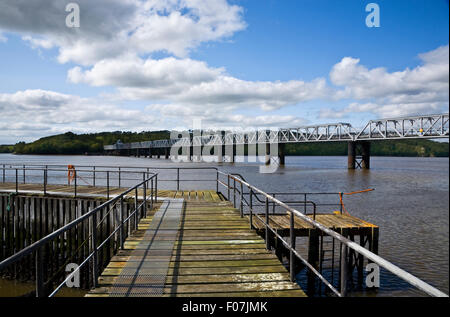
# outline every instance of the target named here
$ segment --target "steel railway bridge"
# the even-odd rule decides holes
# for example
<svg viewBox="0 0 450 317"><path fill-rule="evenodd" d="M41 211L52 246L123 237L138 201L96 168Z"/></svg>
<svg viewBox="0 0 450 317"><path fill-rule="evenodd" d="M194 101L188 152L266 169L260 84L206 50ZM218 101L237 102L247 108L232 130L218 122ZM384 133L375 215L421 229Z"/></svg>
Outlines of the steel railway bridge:
<svg viewBox="0 0 450 317"><path fill-rule="evenodd" d="M370 169L370 142L381 140L430 139L449 138L449 113L445 114L427 115L385 119L371 120L360 130L355 129L351 124L342 122L293 128L283 128L276 130L261 130L248 132L214 131L190 131L187 136L181 132L176 138L152 141L130 143L126 144L119 142L115 144L105 146L104 150L111 154L120 155L153 156L169 158L172 154L170 148L177 147L175 156L180 154L185 155L191 160L197 160L205 147L210 146L219 163L223 161L224 157L230 162L234 162L238 148L243 155L245 145L248 150L253 149L256 156L256 148L259 155L265 155L266 165L274 161L283 166L285 162L285 144L294 143L327 142L348 142L348 169L360 168L365 169Z"/></svg>

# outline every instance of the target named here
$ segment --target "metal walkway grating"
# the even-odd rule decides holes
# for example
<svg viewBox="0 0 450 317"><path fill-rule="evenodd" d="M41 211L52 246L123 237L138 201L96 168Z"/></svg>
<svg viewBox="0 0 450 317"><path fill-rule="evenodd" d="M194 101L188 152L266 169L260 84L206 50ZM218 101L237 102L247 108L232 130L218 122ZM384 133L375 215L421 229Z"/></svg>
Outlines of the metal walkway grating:
<svg viewBox="0 0 450 317"><path fill-rule="evenodd" d="M164 202L154 216L149 228L145 233L142 239L135 250L131 254L130 259L125 266L113 285L109 296L114 297L141 297L162 296L164 292L165 283L174 245L178 234L184 201L180 199L169 199Z"/></svg>

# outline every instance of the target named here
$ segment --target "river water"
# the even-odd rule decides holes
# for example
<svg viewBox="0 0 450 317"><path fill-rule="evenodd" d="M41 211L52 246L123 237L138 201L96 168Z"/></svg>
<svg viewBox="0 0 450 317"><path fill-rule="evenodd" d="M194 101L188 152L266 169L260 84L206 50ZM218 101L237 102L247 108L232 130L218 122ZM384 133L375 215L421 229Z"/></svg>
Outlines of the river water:
<svg viewBox="0 0 450 317"><path fill-rule="evenodd" d="M379 254L383 257L448 294L449 290L449 158L412 158L372 157L371 170L360 170L350 171L346 169L347 157L286 157L286 166L271 174L259 174L259 165L252 163L219 164L215 163L173 163L169 160L128 157L94 156L19 156L8 154L0 154L0 163L99 165L161 167L187 166L192 167L215 166L226 172L238 173L244 176L248 182L267 192L350 192L370 188L376 188L372 192L345 197L345 205L350 214L380 226ZM382 274L380 291L376 295L389 296L417 295L410 287L388 274ZM0 280L0 295L4 295L5 286ZM204 186L215 188L213 183ZM196 176L193 170L191 176Z"/></svg>

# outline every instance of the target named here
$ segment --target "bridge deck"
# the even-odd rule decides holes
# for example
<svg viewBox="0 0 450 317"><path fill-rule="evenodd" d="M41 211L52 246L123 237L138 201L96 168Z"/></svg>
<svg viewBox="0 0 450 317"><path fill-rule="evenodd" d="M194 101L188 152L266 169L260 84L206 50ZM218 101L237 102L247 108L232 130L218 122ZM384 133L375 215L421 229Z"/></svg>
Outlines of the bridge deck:
<svg viewBox="0 0 450 317"><path fill-rule="evenodd" d="M200 192L183 192L178 194L188 196L182 211L178 235L175 241L168 269L163 293L163 297L226 296L302 297L306 295L297 284L290 282L287 270L274 255L266 250L264 241L250 228L245 218L241 218L238 211L228 202L212 191L202 191ZM129 261L137 260L132 257L137 248L142 248L146 235L146 231L150 228L154 212L142 220L137 231L126 240L125 247L112 260L99 279L99 287L91 291L87 296L92 297L109 297L120 274ZM174 191L169 196L177 196Z"/></svg>

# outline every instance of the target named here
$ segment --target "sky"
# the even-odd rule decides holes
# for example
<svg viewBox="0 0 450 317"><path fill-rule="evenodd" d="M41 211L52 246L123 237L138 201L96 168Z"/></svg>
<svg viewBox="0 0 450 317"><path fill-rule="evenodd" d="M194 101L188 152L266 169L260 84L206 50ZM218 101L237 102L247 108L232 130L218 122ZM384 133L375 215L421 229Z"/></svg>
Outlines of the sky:
<svg viewBox="0 0 450 317"><path fill-rule="evenodd" d="M435 113L448 113L449 104L449 0L340 0L95 0L0 0L0 144L11 144L21 141L32 141L44 136L68 132L83 133L106 131L142 131L192 128L194 120L201 120L202 127L210 129L292 127L335 122L348 122L357 128L372 119ZM66 7L70 2L79 6L79 27L68 27ZM366 7L370 2L379 6L379 27L368 27Z"/></svg>

